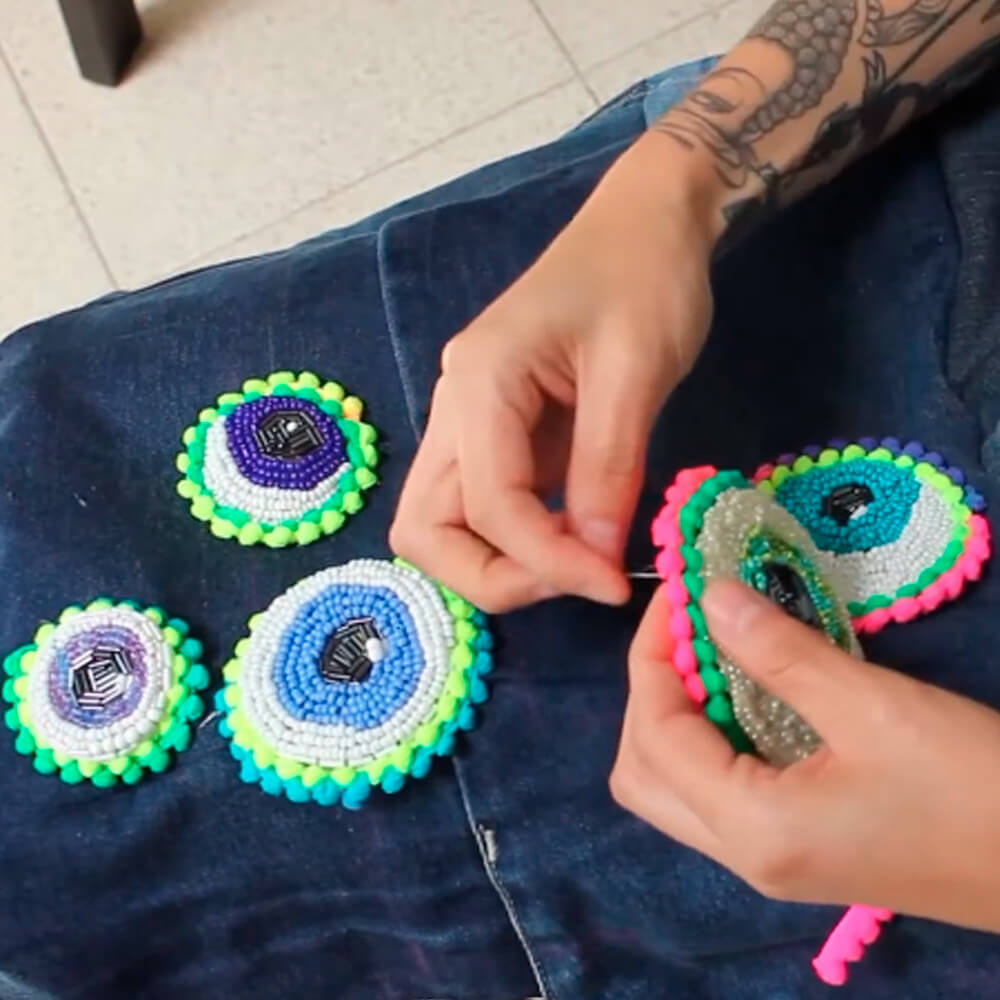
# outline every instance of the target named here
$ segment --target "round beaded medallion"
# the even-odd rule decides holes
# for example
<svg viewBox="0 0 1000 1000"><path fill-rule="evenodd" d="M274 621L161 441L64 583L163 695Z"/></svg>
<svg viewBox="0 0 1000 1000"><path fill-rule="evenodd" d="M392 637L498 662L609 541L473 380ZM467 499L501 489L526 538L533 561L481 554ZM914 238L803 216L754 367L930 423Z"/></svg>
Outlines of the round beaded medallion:
<svg viewBox="0 0 1000 1000"><path fill-rule="evenodd" d="M263 379L250 379L243 384L242 392L226 393L199 414L198 423L186 429L182 438L185 449L177 457L177 468L184 474L176 489L189 502L192 516L207 523L216 537L237 539L242 545L263 544L273 548L308 544L341 528L347 516L363 507L362 492L375 485L378 459L375 428L361 421L363 403L356 397L346 397L340 384L322 381L311 372L278 371Z"/></svg>
<svg viewBox="0 0 1000 1000"><path fill-rule="evenodd" d="M963 472L914 441L904 445L889 437L880 442L867 438L856 443L834 442L828 448L810 447L799 455L784 455L775 463L760 467L754 478L758 488L771 496L806 528L817 547L833 556L857 632L875 632L891 621L906 622L958 596L967 582L978 579L990 551L990 529L983 514L985 499L967 483Z"/></svg>
<svg viewBox="0 0 1000 1000"><path fill-rule="evenodd" d="M691 696L738 750L754 750L774 764L784 765L808 756L819 744L815 732L792 709L759 686L723 655L710 638L699 602L706 583L714 577L736 577L768 596L794 617L824 632L836 646L855 655L861 655L840 590L833 561L814 545L805 529L785 510L763 492L754 489L741 474L705 467L682 472L666 494L666 505L653 523L653 541L662 548L656 562L658 574L665 580L672 610L670 625L674 640L673 663Z"/></svg>
<svg viewBox="0 0 1000 1000"><path fill-rule="evenodd" d="M294 801L359 808L375 785L390 793L400 790L408 776L426 776L434 756L452 753L457 731L471 729L475 723L474 705L487 699L485 677L492 668L492 640L483 615L461 598L401 562L358 560L318 572L300 581L249 622L249 635L239 641L223 673L226 684L216 699L224 718L219 725L241 767L241 778Z"/></svg>
<svg viewBox="0 0 1000 1000"><path fill-rule="evenodd" d="M31 642L5 658L3 696L10 705L5 716L6 725L15 732L15 750L32 758L37 772L57 775L71 785L87 779L99 787L136 783L146 771L161 772L169 765L169 750L183 751L191 739L191 725L204 712L199 692L210 682L208 672L200 662L202 644L188 636L188 626L180 619L168 619L158 608L143 608L135 603L97 599L85 607L66 607L56 623L42 623Z"/></svg>

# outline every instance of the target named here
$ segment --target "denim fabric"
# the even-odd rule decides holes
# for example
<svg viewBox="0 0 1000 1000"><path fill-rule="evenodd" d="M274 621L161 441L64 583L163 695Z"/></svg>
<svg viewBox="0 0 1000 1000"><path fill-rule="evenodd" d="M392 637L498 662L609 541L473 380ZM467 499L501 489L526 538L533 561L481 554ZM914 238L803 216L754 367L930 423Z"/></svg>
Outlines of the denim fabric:
<svg viewBox="0 0 1000 1000"><path fill-rule="evenodd" d="M624 704L624 655L650 591L641 587L628 607L612 611L565 599L502 617L492 700L458 755L394 797L376 797L359 813L292 804L240 783L224 742L207 726L170 772L111 792L41 777L0 740L0 998L333 997L345 1000L641 1000L798 1000L825 995L808 963L838 911L766 901L717 866L651 830L613 805L605 788ZM385 531L423 424L442 344L528 265L573 214L614 157L693 75L686 68L639 86L562 140L455 182L360 224L281 253L216 267L26 327L0 347L0 650L18 645L63 605L105 592L163 605L203 635L214 678L247 617L302 575L359 555L387 555ZM991 456L1000 385L989 373L992 281L998 258L996 197L974 168L1000 161L1000 120L972 98L963 109L889 147L786 215L716 267L717 318L702 361L665 408L650 449L647 482L630 545L632 566L650 562L647 528L663 486L682 465L706 462L748 468L774 454L833 436L892 434L921 439L964 467L988 496L1000 496L1000 468ZM381 483L342 534L301 550L246 549L213 539L172 492L178 435L202 405L247 377L279 368L309 368L342 381L365 399L386 443ZM992 937L907 918L888 929L841 995L870 998L988 997L1000 979L1000 944ZM964 600L927 620L885 632L865 645L872 657L1000 706L1000 649L994 639L1000 584L993 573Z"/></svg>

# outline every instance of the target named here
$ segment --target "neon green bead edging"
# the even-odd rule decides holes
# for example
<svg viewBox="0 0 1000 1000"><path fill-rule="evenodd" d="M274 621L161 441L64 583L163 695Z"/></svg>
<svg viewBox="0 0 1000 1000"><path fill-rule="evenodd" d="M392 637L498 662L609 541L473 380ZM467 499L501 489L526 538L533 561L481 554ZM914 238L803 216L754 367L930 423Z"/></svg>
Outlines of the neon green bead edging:
<svg viewBox="0 0 1000 1000"><path fill-rule="evenodd" d="M475 706L489 697L485 679L492 668L492 640L484 615L463 599L400 561L358 560L317 573L300 581L249 621L249 634L238 642L223 672L225 683L215 702L223 717L219 727L240 767L241 779L294 801L359 808L376 787L388 793L398 792L409 778L426 776L434 757L452 753L458 732L475 727Z"/></svg>
<svg viewBox="0 0 1000 1000"><path fill-rule="evenodd" d="M183 448L175 462L182 475L176 490L189 504L192 517L205 523L215 537L275 548L309 544L342 528L347 517L363 509L363 493L375 485L379 458L376 428L362 421L363 402L335 382L324 382L312 372L278 371L262 379L245 380L241 391L224 393L182 435Z"/></svg>
<svg viewBox="0 0 1000 1000"><path fill-rule="evenodd" d="M149 772L161 772L169 766L171 751L183 751L189 744L194 724L205 708L200 694L209 684L209 674L201 662L202 644L188 635L188 625L179 618L168 619L161 609L100 597L85 606L68 606L55 622L42 622L31 642L11 652L4 660L3 698L8 704L4 722L13 733L15 750L32 759L36 772L56 775L69 785L88 781L100 788L133 784Z"/></svg>

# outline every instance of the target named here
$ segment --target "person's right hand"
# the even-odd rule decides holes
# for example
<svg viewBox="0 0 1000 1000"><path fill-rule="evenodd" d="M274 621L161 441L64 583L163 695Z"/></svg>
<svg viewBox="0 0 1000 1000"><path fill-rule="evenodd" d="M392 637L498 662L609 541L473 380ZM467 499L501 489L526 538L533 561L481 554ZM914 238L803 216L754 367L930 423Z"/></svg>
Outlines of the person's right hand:
<svg viewBox="0 0 1000 1000"><path fill-rule="evenodd" d="M630 588L622 567L624 545L640 489L649 432L664 399L692 365L704 341L712 313L707 271L715 235L708 195L683 165L670 169L677 149L664 135L647 134L616 162L574 219L527 272L446 346L425 434L403 490L389 538L394 551L488 611L499 611L554 595L572 593L611 604L626 601ZM561 497L564 509L552 513L544 501Z"/></svg>

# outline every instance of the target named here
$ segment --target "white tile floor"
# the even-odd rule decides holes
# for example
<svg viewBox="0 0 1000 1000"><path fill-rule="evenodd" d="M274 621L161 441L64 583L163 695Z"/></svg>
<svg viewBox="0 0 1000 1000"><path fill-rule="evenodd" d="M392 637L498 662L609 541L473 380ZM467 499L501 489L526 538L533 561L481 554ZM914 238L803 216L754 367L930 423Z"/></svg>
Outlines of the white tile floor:
<svg viewBox="0 0 1000 1000"><path fill-rule="evenodd" d="M92 85L79 78L55 0L0 0L0 336L21 324L116 288L129 288L207 262L274 249L355 218L488 161L553 137L634 79L676 62L725 48L739 37L769 0L139 0L147 40L127 79L116 90Z"/></svg>

